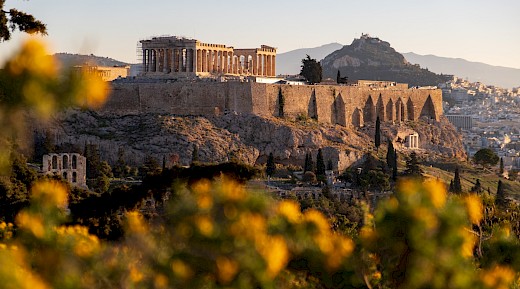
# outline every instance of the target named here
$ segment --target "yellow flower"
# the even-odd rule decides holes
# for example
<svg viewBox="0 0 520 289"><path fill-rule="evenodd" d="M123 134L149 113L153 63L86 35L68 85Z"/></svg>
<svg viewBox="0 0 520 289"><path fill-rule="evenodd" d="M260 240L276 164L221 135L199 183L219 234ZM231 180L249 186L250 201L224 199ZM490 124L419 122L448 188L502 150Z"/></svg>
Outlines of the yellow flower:
<svg viewBox="0 0 520 289"><path fill-rule="evenodd" d="M318 229L320 233L328 232L330 229L329 223L322 213L314 209L310 209L304 212L304 218L306 221L314 223Z"/></svg>
<svg viewBox="0 0 520 289"><path fill-rule="evenodd" d="M20 227L30 231L35 237L40 238L44 237L45 233L45 229L42 218L39 216L35 216L23 211L22 212L18 214L16 219L18 224Z"/></svg>
<svg viewBox="0 0 520 289"><path fill-rule="evenodd" d="M141 281L144 277L143 273L137 269L135 264L130 264L129 268L130 270L130 279L133 283L137 283Z"/></svg>
<svg viewBox="0 0 520 289"><path fill-rule="evenodd" d="M210 181L206 179L203 179L196 182L196 183L192 185L193 192L196 194L206 194L210 192L211 187L211 183Z"/></svg>
<svg viewBox="0 0 520 289"><path fill-rule="evenodd" d="M462 237L463 237L463 243L461 249L461 253L463 257L469 258L473 257L473 251L477 241L477 237L467 229L463 228L462 228L460 232Z"/></svg>
<svg viewBox="0 0 520 289"><path fill-rule="evenodd" d="M354 247L354 243L351 239L344 237L340 235L334 235L327 237L332 240L331 242L333 247L331 251L327 252L327 267L332 270L337 269L341 264L344 258L348 257L353 251Z"/></svg>
<svg viewBox="0 0 520 289"><path fill-rule="evenodd" d="M137 212L130 212L125 216L127 216L127 220L129 228L132 232L137 233L145 233L149 230L148 229L144 222L143 217Z"/></svg>
<svg viewBox="0 0 520 289"><path fill-rule="evenodd" d="M32 196L40 199L46 203L52 205L63 207L67 204L68 195L67 188L61 183L57 181L53 180L42 180L44 181L39 181L34 184L31 190Z"/></svg>
<svg viewBox="0 0 520 289"><path fill-rule="evenodd" d="M228 284L234 277L238 271L239 267L239 264L235 261L231 259L224 257L218 257L216 261L218 276L219 280L224 284Z"/></svg>
<svg viewBox="0 0 520 289"><path fill-rule="evenodd" d="M221 185L220 192L225 200L226 199L233 201L239 201L244 199L246 195L246 193L243 186L239 184L234 181L230 180L224 178Z"/></svg>
<svg viewBox="0 0 520 289"><path fill-rule="evenodd" d="M49 56L46 45L42 42L33 38L31 38L23 44L20 52L11 60L7 66L9 72L14 75L19 75L26 71L37 76L53 77L57 75L58 65L53 57Z"/></svg>
<svg viewBox="0 0 520 289"><path fill-rule="evenodd" d="M161 274L156 274L154 280L154 284L155 288L167 288L168 284L168 279L165 275Z"/></svg>
<svg viewBox="0 0 520 289"><path fill-rule="evenodd" d="M77 92L76 99L79 105L90 108L99 108L105 103L106 99L110 92L110 86L97 75L83 71L80 79L79 86Z"/></svg>
<svg viewBox="0 0 520 289"><path fill-rule="evenodd" d="M211 208L213 204L213 200L211 196L208 194L201 194L196 197L197 199L197 204L200 209L204 210L209 209Z"/></svg>
<svg viewBox="0 0 520 289"><path fill-rule="evenodd" d="M279 214L285 217L289 222L294 223L298 223L300 219L301 215L299 204L296 203L292 201L286 200L282 201L278 204L278 210Z"/></svg>
<svg viewBox="0 0 520 289"><path fill-rule="evenodd" d="M445 186L443 183L433 179L430 179L426 180L423 186L434 207L436 208L440 208L444 206L446 202L447 194Z"/></svg>
<svg viewBox="0 0 520 289"><path fill-rule="evenodd" d="M481 201L479 197L473 194L466 196L465 198L465 203L469 218L472 224L479 224L483 217L483 206Z"/></svg>
<svg viewBox="0 0 520 289"><path fill-rule="evenodd" d="M211 219L207 216L200 216L195 219L195 222L197 226L202 235L209 237L213 232L213 223Z"/></svg>
<svg viewBox="0 0 520 289"><path fill-rule="evenodd" d="M181 260L180 259L177 259L173 260L171 265L173 273L177 276L182 279L188 279L192 277L193 273L192 269Z"/></svg>
<svg viewBox="0 0 520 289"><path fill-rule="evenodd" d="M0 222L0 230L4 230L7 226L8 225L4 222Z"/></svg>
<svg viewBox="0 0 520 289"><path fill-rule="evenodd" d="M508 267L504 266L497 265L490 269L482 271L480 275L481 279L485 285L489 288L505 289L510 288L511 283L515 280L515 271Z"/></svg>
<svg viewBox="0 0 520 289"><path fill-rule="evenodd" d="M257 250L267 263L267 268L266 273L269 278L274 278L286 265L289 259L289 251L285 239L281 236L270 236L265 238L256 244Z"/></svg>

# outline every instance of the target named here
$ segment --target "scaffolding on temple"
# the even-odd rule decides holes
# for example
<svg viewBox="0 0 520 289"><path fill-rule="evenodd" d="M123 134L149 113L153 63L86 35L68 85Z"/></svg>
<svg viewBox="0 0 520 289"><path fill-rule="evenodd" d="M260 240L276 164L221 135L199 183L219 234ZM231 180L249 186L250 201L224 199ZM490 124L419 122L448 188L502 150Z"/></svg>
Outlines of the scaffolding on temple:
<svg viewBox="0 0 520 289"><path fill-rule="evenodd" d="M137 63L136 68L136 72L135 70L136 75L141 75L143 71L143 52L142 45L141 41L138 41L137 44L136 49Z"/></svg>

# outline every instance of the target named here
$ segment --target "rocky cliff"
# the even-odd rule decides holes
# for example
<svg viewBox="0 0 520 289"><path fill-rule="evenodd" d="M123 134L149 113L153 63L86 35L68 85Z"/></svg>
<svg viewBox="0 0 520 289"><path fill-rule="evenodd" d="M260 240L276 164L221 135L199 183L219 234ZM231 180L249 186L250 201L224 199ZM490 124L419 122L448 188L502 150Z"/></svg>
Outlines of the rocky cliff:
<svg viewBox="0 0 520 289"><path fill-rule="evenodd" d="M446 77L442 75L438 75L418 66L408 63L404 57L393 49L388 42L366 35L362 35L361 39L354 39L351 45L347 45L340 49L335 51L324 58L321 63L323 68L323 73L324 77L330 77L335 79L338 69L343 77L348 77L349 81L355 81L361 79L369 79L393 81L404 83L408 83L413 86L419 85L420 86L436 85L446 81Z"/></svg>
<svg viewBox="0 0 520 289"><path fill-rule="evenodd" d="M152 156L161 161L164 157L169 166L175 159L180 164L186 165L190 163L193 149L197 145L199 152L199 160L205 162L220 162L236 159L249 164L264 163L271 151L278 163L302 166L307 152L315 155L318 149L322 148L326 160L331 160L336 169L343 170L361 158L363 154L373 148L373 127L366 127L360 130L336 125L319 124L310 119L286 120L275 118L267 118L246 114L242 115L231 113L217 117L204 117L149 114L126 116L103 116L91 111L71 110L58 116L49 127L36 126L36 130L42 132L47 130L54 136L56 144L69 144L81 148L87 143L99 144L102 159L115 163L119 147L124 149L126 162L133 165L140 165L147 156ZM420 121L402 125L383 125L383 140L389 138L395 141L397 149L406 152L399 140L409 132L416 131L420 134L422 152L433 157L465 157L460 137L450 124L442 121L430 124Z"/></svg>

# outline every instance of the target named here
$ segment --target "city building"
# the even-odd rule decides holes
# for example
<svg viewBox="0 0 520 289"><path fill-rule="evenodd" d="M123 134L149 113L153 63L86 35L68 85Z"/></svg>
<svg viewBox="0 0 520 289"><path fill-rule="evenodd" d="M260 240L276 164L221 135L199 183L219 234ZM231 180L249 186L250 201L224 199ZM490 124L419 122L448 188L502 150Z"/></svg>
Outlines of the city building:
<svg viewBox="0 0 520 289"><path fill-rule="evenodd" d="M43 174L50 175L57 175L61 176L70 183L75 186L86 188L86 158L77 153L51 153L43 156L43 165L42 170Z"/></svg>

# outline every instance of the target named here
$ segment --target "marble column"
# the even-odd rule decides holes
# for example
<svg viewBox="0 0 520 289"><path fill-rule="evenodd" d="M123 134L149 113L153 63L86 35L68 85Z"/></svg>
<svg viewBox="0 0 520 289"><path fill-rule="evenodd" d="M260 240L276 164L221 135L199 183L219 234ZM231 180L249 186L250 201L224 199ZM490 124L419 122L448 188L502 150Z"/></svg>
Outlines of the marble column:
<svg viewBox="0 0 520 289"><path fill-rule="evenodd" d="M272 58L272 76L275 77L276 77L276 55L273 55Z"/></svg>
<svg viewBox="0 0 520 289"><path fill-rule="evenodd" d="M154 72L158 72L159 70L159 63L160 65L159 58L159 51L158 49L154 49L155 68Z"/></svg>

